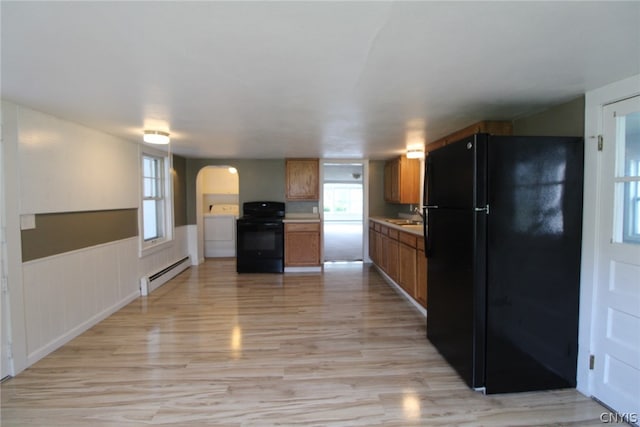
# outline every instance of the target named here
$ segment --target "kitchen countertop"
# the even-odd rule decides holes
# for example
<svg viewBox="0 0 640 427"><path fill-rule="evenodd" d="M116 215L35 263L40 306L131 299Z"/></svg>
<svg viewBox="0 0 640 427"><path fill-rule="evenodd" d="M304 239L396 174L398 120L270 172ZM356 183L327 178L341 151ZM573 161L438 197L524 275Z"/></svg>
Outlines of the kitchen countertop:
<svg viewBox="0 0 640 427"><path fill-rule="evenodd" d="M287 213L284 218L283 222L287 223L291 223L320 222L321 220L319 214L309 213Z"/></svg>
<svg viewBox="0 0 640 427"><path fill-rule="evenodd" d="M238 214L226 213L205 213L204 212L203 217L233 217L238 218L239 216Z"/></svg>
<svg viewBox="0 0 640 427"><path fill-rule="evenodd" d="M395 229L422 237L424 235L423 230L423 224L411 225L401 225L395 224L389 221L401 221L404 219L398 218L372 217L369 218L369 219L391 228Z"/></svg>

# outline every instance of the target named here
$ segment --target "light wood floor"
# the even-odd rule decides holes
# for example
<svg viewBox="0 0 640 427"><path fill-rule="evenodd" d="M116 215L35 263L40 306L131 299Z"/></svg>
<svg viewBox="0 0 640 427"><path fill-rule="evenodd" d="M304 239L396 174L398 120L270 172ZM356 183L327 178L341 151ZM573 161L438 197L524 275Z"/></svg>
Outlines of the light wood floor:
<svg viewBox="0 0 640 427"><path fill-rule="evenodd" d="M2 426L127 426L157 424L167 425L270 426L429 426L602 425L598 416L606 409L573 390L485 396L468 389L425 338L425 319L382 280L379 274L369 265L347 264L326 266L324 274L236 275L234 260L215 260L189 269L148 297L137 300L11 380L2 384Z"/></svg>

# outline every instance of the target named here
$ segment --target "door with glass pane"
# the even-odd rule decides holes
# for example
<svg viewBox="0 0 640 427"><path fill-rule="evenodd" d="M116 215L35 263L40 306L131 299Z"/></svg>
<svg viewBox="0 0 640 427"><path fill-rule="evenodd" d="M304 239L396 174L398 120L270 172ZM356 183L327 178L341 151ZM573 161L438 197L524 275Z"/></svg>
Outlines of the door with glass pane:
<svg viewBox="0 0 640 427"><path fill-rule="evenodd" d="M603 150L599 181L601 197L598 232L598 277L594 310L594 396L621 414L640 414L640 96L606 106L603 110L604 118Z"/></svg>

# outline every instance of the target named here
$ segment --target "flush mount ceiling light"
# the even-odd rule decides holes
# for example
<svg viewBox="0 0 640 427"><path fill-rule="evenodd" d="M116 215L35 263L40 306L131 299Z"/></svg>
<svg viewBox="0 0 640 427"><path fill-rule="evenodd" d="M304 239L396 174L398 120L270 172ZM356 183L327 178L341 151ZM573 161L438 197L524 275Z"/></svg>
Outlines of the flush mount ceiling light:
<svg viewBox="0 0 640 427"><path fill-rule="evenodd" d="M409 148L411 149L407 149L406 156L407 158L412 159L421 159L425 157L424 149L422 148Z"/></svg>
<svg viewBox="0 0 640 427"><path fill-rule="evenodd" d="M144 142L152 144L157 144L164 145L169 144L170 140L168 132L152 130L145 130L143 136Z"/></svg>

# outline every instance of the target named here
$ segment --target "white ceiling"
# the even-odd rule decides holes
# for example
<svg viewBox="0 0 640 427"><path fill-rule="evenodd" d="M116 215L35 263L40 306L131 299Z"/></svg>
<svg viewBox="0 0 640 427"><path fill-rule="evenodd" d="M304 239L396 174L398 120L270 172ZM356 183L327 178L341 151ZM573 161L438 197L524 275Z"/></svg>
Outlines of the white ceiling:
<svg viewBox="0 0 640 427"><path fill-rule="evenodd" d="M170 131L173 151L188 157L241 158L323 157L341 159L390 157L403 151L409 139L432 141L461 127L482 119L513 119L576 98L588 90L640 73L640 2L326 2L127 2L0 2L2 21L2 98L138 142L145 127Z"/></svg>

